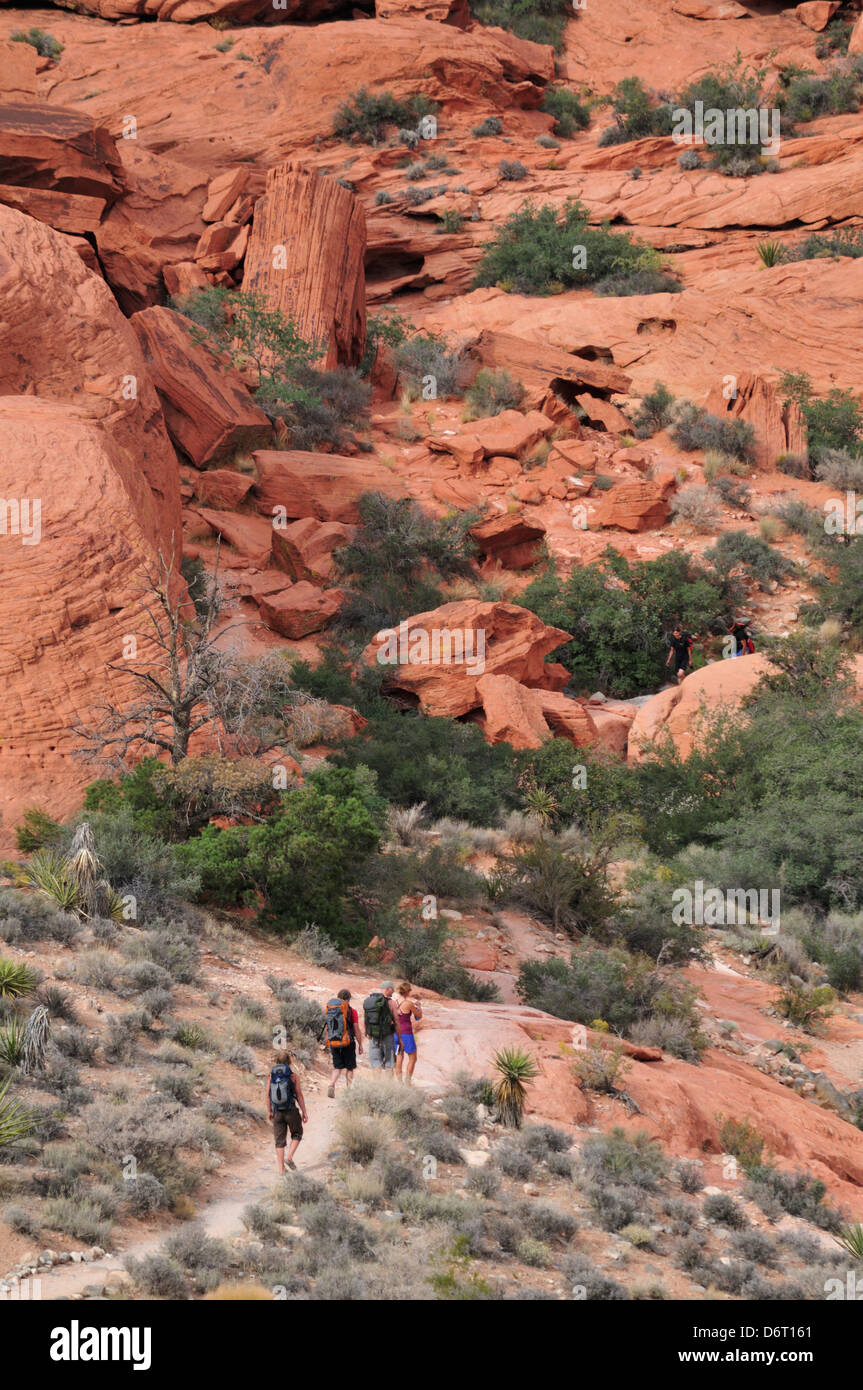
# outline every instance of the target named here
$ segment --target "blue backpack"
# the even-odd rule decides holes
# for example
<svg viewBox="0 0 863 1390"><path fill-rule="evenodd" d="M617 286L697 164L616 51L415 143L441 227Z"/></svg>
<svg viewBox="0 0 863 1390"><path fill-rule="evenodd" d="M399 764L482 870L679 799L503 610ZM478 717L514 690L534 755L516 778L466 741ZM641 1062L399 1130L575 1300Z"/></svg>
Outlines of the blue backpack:
<svg viewBox="0 0 863 1390"><path fill-rule="evenodd" d="M296 1107L296 1096L291 1067L285 1063L273 1067L270 1077L270 1101L274 1113L287 1111Z"/></svg>

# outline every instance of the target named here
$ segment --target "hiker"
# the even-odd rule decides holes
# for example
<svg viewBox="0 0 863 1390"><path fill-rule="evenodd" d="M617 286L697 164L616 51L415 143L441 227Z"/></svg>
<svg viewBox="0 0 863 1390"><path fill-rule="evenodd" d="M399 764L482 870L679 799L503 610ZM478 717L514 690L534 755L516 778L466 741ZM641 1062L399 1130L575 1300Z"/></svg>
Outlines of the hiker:
<svg viewBox="0 0 863 1390"><path fill-rule="evenodd" d="M735 638L735 650L731 655L735 657L753 653L755 649L747 621L743 616L734 619L729 628L729 634Z"/></svg>
<svg viewBox="0 0 863 1390"><path fill-rule="evenodd" d="M303 1125L308 1122L307 1110L300 1084L290 1065L290 1055L286 1050L275 1051L267 1084L267 1102L268 1116L273 1125L277 1166L278 1172L284 1176L285 1164L292 1170L296 1170L294 1155L303 1137ZM288 1131L292 1140L286 1156L286 1144Z"/></svg>
<svg viewBox="0 0 863 1390"><path fill-rule="evenodd" d="M368 1051L370 1067L374 1070L394 1071L397 1029L393 1006L391 1002L394 986L393 981L384 981L379 988L371 993L364 1001L363 1005L365 1032L369 1047Z"/></svg>
<svg viewBox="0 0 863 1390"><path fill-rule="evenodd" d="M693 635L676 625L672 634L670 648L666 662L666 666L670 665L673 657L678 684L682 681L691 665L692 649L694 639Z"/></svg>
<svg viewBox="0 0 863 1390"><path fill-rule="evenodd" d="M395 1063L395 1078L402 1082L402 1068L405 1057L407 1057L404 1080L407 1084L411 1084L417 1058L417 1049L413 1026L414 1020L420 1021L422 1017L422 1008L419 1002L411 997L412 989L411 983L403 982L399 988L398 1002L395 1007L395 1016L399 1039L399 1048Z"/></svg>
<svg viewBox="0 0 863 1390"><path fill-rule="evenodd" d="M350 1086L357 1066L357 1051L363 1052L362 1031L359 1024L357 1011L350 1006L351 992L343 988L325 1007L325 1021L326 1045L330 1053L333 1069L332 1080L327 1093L329 1098L333 1098L340 1075L344 1074L346 1086Z"/></svg>

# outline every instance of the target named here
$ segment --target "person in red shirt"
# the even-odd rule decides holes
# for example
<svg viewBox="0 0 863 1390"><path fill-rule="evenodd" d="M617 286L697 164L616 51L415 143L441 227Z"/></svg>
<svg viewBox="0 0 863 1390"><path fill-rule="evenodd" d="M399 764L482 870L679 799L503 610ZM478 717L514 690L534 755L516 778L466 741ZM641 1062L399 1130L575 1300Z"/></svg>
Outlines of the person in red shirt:
<svg viewBox="0 0 863 1390"><path fill-rule="evenodd" d="M341 1074L345 1074L346 1086L350 1085L357 1066L357 1052L363 1053L363 1036L357 1011L350 1006L351 993L346 988L338 992L337 998L348 1002L348 1017L351 1040L349 1046L332 1048L333 1076L328 1090L328 1098L334 1098L336 1085Z"/></svg>

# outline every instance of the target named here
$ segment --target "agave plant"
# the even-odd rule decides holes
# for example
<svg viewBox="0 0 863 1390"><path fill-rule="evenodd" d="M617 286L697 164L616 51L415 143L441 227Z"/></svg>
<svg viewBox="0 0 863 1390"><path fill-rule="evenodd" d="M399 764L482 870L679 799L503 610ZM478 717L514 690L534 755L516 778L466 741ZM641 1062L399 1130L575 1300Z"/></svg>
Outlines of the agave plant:
<svg viewBox="0 0 863 1390"><path fill-rule="evenodd" d="M494 1099L498 1121L508 1127L521 1128L527 1095L524 1083L536 1077L538 1070L534 1056L516 1047L502 1050L494 1054L493 1064L499 1078L494 1084Z"/></svg>
<svg viewBox="0 0 863 1390"><path fill-rule="evenodd" d="M786 260L785 249L778 240L764 240L757 243L757 251L763 265L768 268L782 263Z"/></svg>
<svg viewBox="0 0 863 1390"><path fill-rule="evenodd" d="M83 822L75 832L67 860L68 871L79 890L84 915L91 917L97 914L100 894L98 883L101 866L96 855L94 838L88 822Z"/></svg>
<svg viewBox="0 0 863 1390"><path fill-rule="evenodd" d="M23 1054L25 1029L19 1018L13 1017L7 1025L0 1029L0 1060L12 1067L18 1067Z"/></svg>
<svg viewBox="0 0 863 1390"><path fill-rule="evenodd" d="M38 1117L19 1101L6 1097L11 1082L10 1078L0 1086L0 1150L14 1144L26 1136L35 1128Z"/></svg>
<svg viewBox="0 0 863 1390"><path fill-rule="evenodd" d="M840 1246L844 1249L854 1258L858 1260L863 1260L863 1225L857 1223L841 1227L835 1238Z"/></svg>
<svg viewBox="0 0 863 1390"><path fill-rule="evenodd" d="M26 964L12 961L8 959L0 958L0 997L17 998L32 992L36 985L36 975Z"/></svg>
<svg viewBox="0 0 863 1390"><path fill-rule="evenodd" d="M80 916L84 914L85 899L67 858L54 850L43 850L34 854L26 869L27 879L40 894L54 902L62 910Z"/></svg>

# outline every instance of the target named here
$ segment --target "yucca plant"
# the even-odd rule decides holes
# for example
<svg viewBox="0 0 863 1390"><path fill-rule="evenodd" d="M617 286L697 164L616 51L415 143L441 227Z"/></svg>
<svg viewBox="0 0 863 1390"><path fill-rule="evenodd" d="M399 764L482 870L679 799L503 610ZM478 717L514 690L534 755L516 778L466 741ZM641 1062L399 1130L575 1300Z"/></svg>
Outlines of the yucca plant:
<svg viewBox="0 0 863 1390"><path fill-rule="evenodd" d="M0 1028L0 1060L12 1067L17 1067L21 1060L24 1049L24 1026L18 1018L13 1017L5 1027Z"/></svg>
<svg viewBox="0 0 863 1390"><path fill-rule="evenodd" d="M89 917L96 915L99 905L100 892L98 882L101 866L96 855L94 838L88 822L83 822L76 830L71 844L67 861L68 870L80 893L83 912Z"/></svg>
<svg viewBox="0 0 863 1390"><path fill-rule="evenodd" d="M19 1101L6 1097L11 1082L10 1078L0 1086L0 1152L4 1148L12 1145L28 1135L36 1126L38 1117Z"/></svg>
<svg viewBox="0 0 863 1390"><path fill-rule="evenodd" d="M841 1227L835 1238L840 1246L855 1259L863 1261L863 1225L857 1223Z"/></svg>
<svg viewBox="0 0 863 1390"><path fill-rule="evenodd" d="M36 975L28 965L0 957L0 997L17 998L32 992L36 985Z"/></svg>
<svg viewBox="0 0 863 1390"><path fill-rule="evenodd" d="M50 1030L50 1016L47 1008L40 1004L34 1010L27 1021L23 1031L20 1063L22 1075L27 1076L40 1075L45 1069L45 1059Z"/></svg>
<svg viewBox="0 0 863 1390"><path fill-rule="evenodd" d="M494 1053L493 1064L499 1078L494 1082L493 1091L497 1118L505 1127L521 1128L527 1096L525 1084L539 1074L534 1056L514 1046Z"/></svg>
<svg viewBox="0 0 863 1390"><path fill-rule="evenodd" d="M27 879L40 894L55 903L61 910L81 916L84 912L85 902L84 895L65 856L53 850L43 850L35 853L26 868Z"/></svg>
<svg viewBox="0 0 863 1390"><path fill-rule="evenodd" d="M786 258L784 248L780 242L775 240L767 240L757 243L757 251L762 263L765 267L771 267L784 262Z"/></svg>

